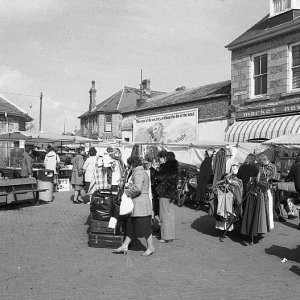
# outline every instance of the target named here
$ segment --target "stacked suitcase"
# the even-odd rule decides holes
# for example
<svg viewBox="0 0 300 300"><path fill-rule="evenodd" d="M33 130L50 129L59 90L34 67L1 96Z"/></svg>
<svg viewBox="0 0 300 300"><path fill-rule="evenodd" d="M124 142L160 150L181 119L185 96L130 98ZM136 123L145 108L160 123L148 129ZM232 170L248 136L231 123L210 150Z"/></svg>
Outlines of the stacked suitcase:
<svg viewBox="0 0 300 300"><path fill-rule="evenodd" d="M118 220L118 205L115 204L118 202L118 195L114 194L109 191L98 191L93 194L91 201L90 213L89 241L88 245L91 247L108 248L116 248L120 247L123 241L124 237L125 226L125 222L118 221L114 229L108 227L110 218L114 217Z"/></svg>

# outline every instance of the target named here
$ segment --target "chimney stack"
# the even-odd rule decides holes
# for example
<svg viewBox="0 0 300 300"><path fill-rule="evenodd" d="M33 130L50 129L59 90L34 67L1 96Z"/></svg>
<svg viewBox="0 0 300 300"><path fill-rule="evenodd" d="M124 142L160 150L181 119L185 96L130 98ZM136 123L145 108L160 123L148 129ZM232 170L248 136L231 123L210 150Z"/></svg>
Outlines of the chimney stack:
<svg viewBox="0 0 300 300"><path fill-rule="evenodd" d="M95 81L92 81L92 87L89 92L90 96L89 112L91 112L96 106L96 94L97 90L95 88Z"/></svg>
<svg viewBox="0 0 300 300"><path fill-rule="evenodd" d="M151 83L150 79L144 79L142 82L142 84L143 92L146 94L144 95L151 96L150 81Z"/></svg>

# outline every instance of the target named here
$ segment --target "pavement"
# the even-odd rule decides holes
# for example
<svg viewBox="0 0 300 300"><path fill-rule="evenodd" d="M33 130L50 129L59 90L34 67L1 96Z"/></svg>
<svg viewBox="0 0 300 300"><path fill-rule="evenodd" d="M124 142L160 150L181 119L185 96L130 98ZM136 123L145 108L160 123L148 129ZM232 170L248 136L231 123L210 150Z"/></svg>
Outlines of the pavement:
<svg viewBox="0 0 300 300"><path fill-rule="evenodd" d="M236 232L230 233L223 243L219 239L221 232L214 228L214 220L204 212L185 207L174 206L176 217L176 239L173 243L159 244L155 238L155 253L147 258L141 257L143 245L125 255L112 254L111 249L95 248L88 247L87 222L90 205L82 204L77 205L70 202L71 192L57 192L53 203L36 206L24 204L0 208L0 300L5 299L134 299L286 299L300 299L300 248L298 224L299 220L289 220L284 223L275 222L275 229L258 244L250 245ZM286 262L281 261L286 258Z"/></svg>

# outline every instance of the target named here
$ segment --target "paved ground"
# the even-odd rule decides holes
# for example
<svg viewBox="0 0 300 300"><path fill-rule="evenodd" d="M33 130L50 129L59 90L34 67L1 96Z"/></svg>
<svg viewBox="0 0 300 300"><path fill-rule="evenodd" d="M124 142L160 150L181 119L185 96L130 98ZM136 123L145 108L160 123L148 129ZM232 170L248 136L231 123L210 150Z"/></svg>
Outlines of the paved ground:
<svg viewBox="0 0 300 300"><path fill-rule="evenodd" d="M160 244L155 241L156 250L154 255L147 258L140 257L142 250L129 252L127 256L112 254L110 249L89 248L86 223L89 212L89 205L74 205L70 200L71 193L67 192L55 193L56 200L52 203L38 206L16 206L12 208L0 210L0 299L212 299L300 299L300 244L299 239L300 231L295 228L300 220L289 221L284 224L276 223L275 228L261 243L251 246L243 242L238 234L231 234L222 244L219 240L220 232L214 229L214 221L203 212L198 212L186 207L175 207L176 219L177 240L169 244ZM280 262L283 257L287 258L287 263Z"/></svg>

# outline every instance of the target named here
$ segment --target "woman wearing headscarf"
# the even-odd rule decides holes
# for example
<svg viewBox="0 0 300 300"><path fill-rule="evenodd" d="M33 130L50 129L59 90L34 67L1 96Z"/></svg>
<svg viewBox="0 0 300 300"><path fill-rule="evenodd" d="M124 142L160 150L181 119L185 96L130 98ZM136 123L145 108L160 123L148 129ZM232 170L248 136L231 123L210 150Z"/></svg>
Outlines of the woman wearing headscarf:
<svg viewBox="0 0 300 300"><path fill-rule="evenodd" d="M154 253L154 248L152 238L152 226L151 222L152 212L152 205L149 196L150 183L150 179L146 171L143 166L142 161L138 156L130 156L127 161L128 165L132 171L131 178L124 191L127 197L131 197L133 202L133 211L128 219L126 227L126 237L124 242L122 246L112 252L115 253L120 253L127 254L129 243L135 238L145 238L147 243L147 247L146 251L141 256L148 256Z"/></svg>
<svg viewBox="0 0 300 300"><path fill-rule="evenodd" d="M77 153L75 156L72 160L73 168L72 167L72 172L71 183L74 189L75 190L74 195L73 203L78 203L83 202L82 198L81 197L81 192L84 188L83 166L84 164L83 153L84 155L84 148L79 148L77 149Z"/></svg>
<svg viewBox="0 0 300 300"><path fill-rule="evenodd" d="M159 241L163 243L173 241L175 238L175 218L173 208L171 204L173 200L177 199L178 193L177 189L178 181L178 163L173 152L161 152L158 154L160 161L160 167L159 171L156 176L156 181L157 183L156 190L159 200L159 216L161 228L161 238Z"/></svg>

